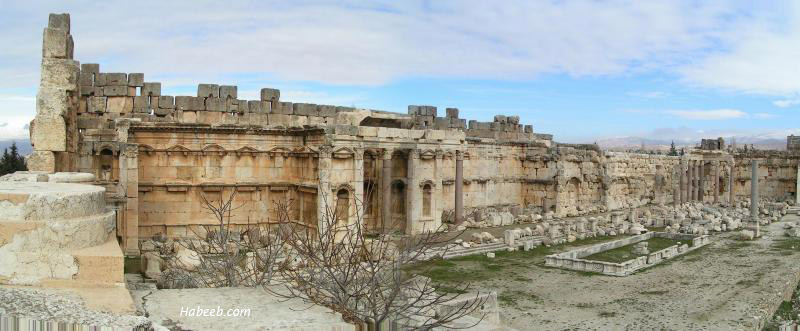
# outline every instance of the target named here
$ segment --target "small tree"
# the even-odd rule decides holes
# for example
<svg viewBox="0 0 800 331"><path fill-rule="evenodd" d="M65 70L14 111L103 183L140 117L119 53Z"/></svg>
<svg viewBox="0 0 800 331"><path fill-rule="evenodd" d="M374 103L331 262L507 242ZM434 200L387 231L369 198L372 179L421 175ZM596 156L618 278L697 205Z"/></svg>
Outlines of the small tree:
<svg viewBox="0 0 800 331"><path fill-rule="evenodd" d="M354 222L348 224L348 218L342 218L338 207L325 205L318 231L290 231L286 242L296 258L297 264L280 270L278 277L284 281L283 286L270 286L265 289L283 298L298 298L328 307L342 314L349 321L368 324L380 331L386 322L392 321L401 327L426 330L442 326L452 327L453 322L479 309L486 301L485 297L477 295L454 306L450 305L445 309L437 308L458 298L460 294L437 293L431 279L414 275L407 270L409 266L446 251L441 245L450 238L445 232L433 231L417 235L392 238L385 236L375 238L364 232L362 204L356 202ZM464 283L454 292L466 293L471 284Z"/></svg>
<svg viewBox="0 0 800 331"><path fill-rule="evenodd" d="M27 170L26 164L23 156L19 155L17 146L15 142L12 142L12 145L8 148L4 149L3 155L0 159L0 176L18 171L23 171Z"/></svg>
<svg viewBox="0 0 800 331"><path fill-rule="evenodd" d="M671 156L678 156L678 153L673 140L671 143L670 149L668 155Z"/></svg>

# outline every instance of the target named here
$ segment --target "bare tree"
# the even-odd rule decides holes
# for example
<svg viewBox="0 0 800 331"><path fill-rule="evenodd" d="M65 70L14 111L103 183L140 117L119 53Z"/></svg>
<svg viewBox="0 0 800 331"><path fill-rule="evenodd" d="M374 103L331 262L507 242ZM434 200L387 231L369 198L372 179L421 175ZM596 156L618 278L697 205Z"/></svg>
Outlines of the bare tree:
<svg viewBox="0 0 800 331"><path fill-rule="evenodd" d="M233 213L245 205L234 205L236 194L234 190L226 199L221 191L219 200L208 198L205 193L201 193L202 207L216 219L214 224L201 226L202 231L191 227L192 236L177 241L178 252L166 261L171 272L162 276L163 280L170 287L213 287L258 286L269 282L274 273L274 268L280 268L285 259L283 239L277 226L282 222L277 219L274 225L261 221L242 225L231 223Z"/></svg>
<svg viewBox="0 0 800 331"><path fill-rule="evenodd" d="M486 297L477 294L473 300L465 300L452 304L459 294L437 292L431 280L408 272L408 267L432 256L445 253L446 243L453 235L442 231L434 231L412 236L395 238L385 235L375 238L365 233L362 205L357 197L354 208L344 208L356 211L343 215L338 201L332 205L325 203L317 231L290 231L286 242L298 263L286 268L279 268L277 277L284 281L283 286L266 286L267 291L285 298L299 298L328 307L343 314L347 321L370 324L376 330L382 329L386 323L391 321L397 326L419 329L429 329L441 326L459 328L452 323L475 312L486 302ZM470 284L464 283L454 293L465 293L470 289ZM470 327L480 322L483 316L479 316L476 322L463 327ZM447 304L447 309L437 309ZM322 196L322 202L329 200Z"/></svg>

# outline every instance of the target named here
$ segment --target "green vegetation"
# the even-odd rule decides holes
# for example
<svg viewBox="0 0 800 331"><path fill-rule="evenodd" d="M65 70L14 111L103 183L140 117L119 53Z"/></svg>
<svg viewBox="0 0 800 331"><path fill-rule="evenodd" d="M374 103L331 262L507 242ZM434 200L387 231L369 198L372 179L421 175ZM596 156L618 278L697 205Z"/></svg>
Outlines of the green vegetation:
<svg viewBox="0 0 800 331"><path fill-rule="evenodd" d="M771 246L771 251L780 253L783 255L790 255L795 253L800 252L800 238L792 238L786 237L788 238L774 240Z"/></svg>
<svg viewBox="0 0 800 331"><path fill-rule="evenodd" d="M623 238L627 236L621 235L589 238L553 247L540 246L528 251L519 250L511 252L505 251L495 251L495 258L488 258L484 254L459 257L446 260L440 259L434 259L418 263L407 268L409 272L431 278L439 291L450 293L460 293L459 288L465 284L490 280L500 277L522 282L529 282L533 279L514 273L513 269L523 269L531 265L544 266L544 256L576 247L595 244ZM592 276L597 274L586 272L585 276Z"/></svg>
<svg viewBox="0 0 800 331"><path fill-rule="evenodd" d="M589 260L602 261L616 263L621 263L644 255L640 255L632 253L633 246L638 243L632 244L601 252L585 257L585 259ZM644 241L648 243L648 250L651 252L655 252L677 244L679 241L666 238L656 237Z"/></svg>
<svg viewBox="0 0 800 331"><path fill-rule="evenodd" d="M534 294L528 292L518 291L504 291L506 292L499 293L497 297L498 301L509 306L518 306L520 301L528 301L539 302L542 300Z"/></svg>
<svg viewBox="0 0 800 331"><path fill-rule="evenodd" d="M793 293L790 300L782 302L771 319L765 324L764 330L780 330L779 326L785 321L794 321L795 323L800 322L800 318L798 318L798 314L800 314L800 286L798 286Z"/></svg>
<svg viewBox="0 0 800 331"><path fill-rule="evenodd" d="M605 318L610 317L614 317L616 316L616 312L601 311L598 315L601 317Z"/></svg>
<svg viewBox="0 0 800 331"><path fill-rule="evenodd" d="M0 160L0 176L18 171L23 171L27 170L26 164L23 156L18 154L18 149L14 141L10 147L10 148L5 149Z"/></svg>

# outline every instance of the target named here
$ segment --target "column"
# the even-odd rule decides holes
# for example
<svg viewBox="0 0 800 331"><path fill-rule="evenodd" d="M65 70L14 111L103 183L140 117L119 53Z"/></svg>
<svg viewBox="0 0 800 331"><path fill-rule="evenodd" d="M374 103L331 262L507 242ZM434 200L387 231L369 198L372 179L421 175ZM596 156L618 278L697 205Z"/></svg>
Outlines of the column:
<svg viewBox="0 0 800 331"><path fill-rule="evenodd" d="M705 161L701 160L700 162L699 160L699 166L698 173L699 171L698 180L698 199L700 202L704 202L704 198L706 185L705 171Z"/></svg>
<svg viewBox="0 0 800 331"><path fill-rule="evenodd" d="M796 186L795 197L796 199L795 206L800 206L800 165L799 163L797 167Z"/></svg>
<svg viewBox="0 0 800 331"><path fill-rule="evenodd" d="M759 199L758 190L759 183L758 182L758 160L752 160L751 165L751 217L753 221L757 224L758 220L758 203Z"/></svg>
<svg viewBox="0 0 800 331"><path fill-rule="evenodd" d="M382 156L383 158L382 181L382 214L382 228L385 229L388 225L391 229L392 224L391 217L391 194L392 160L392 155L393 151L390 149L385 149Z"/></svg>
<svg viewBox="0 0 800 331"><path fill-rule="evenodd" d="M730 206L733 206L735 202L735 185L734 187L735 181L735 161L731 159L729 166L729 194L728 201Z"/></svg>
<svg viewBox="0 0 800 331"><path fill-rule="evenodd" d="M455 224L461 224L463 221L463 151L456 151L456 160L455 183Z"/></svg>
<svg viewBox="0 0 800 331"><path fill-rule="evenodd" d="M680 189L680 204L686 203L687 199L687 194L688 186L687 179L686 162L682 160L678 168L680 179L679 177Z"/></svg>
<svg viewBox="0 0 800 331"><path fill-rule="evenodd" d="M317 193L317 219L319 231L323 231L327 224L335 220L334 199L331 187L332 155L332 146L327 145L319 146L318 155L318 179L319 181Z"/></svg>
<svg viewBox="0 0 800 331"><path fill-rule="evenodd" d="M412 234L420 232L414 229L422 230L415 226L415 222L420 221L421 209L421 197L417 171L417 169L419 162L419 150L414 149L409 151L407 162L407 178L406 201L406 234Z"/></svg>
<svg viewBox="0 0 800 331"><path fill-rule="evenodd" d="M441 218L444 204L442 176L443 172L442 164L443 162L444 154L442 150L436 150L435 155L435 160L433 180L435 184L433 189L434 189L432 196L432 201L434 208L434 228L437 228L443 223Z"/></svg>
<svg viewBox="0 0 800 331"><path fill-rule="evenodd" d="M680 202L681 181L680 170L679 165L675 165L673 172L674 176L672 180L673 184L673 206L677 206Z"/></svg>
<svg viewBox="0 0 800 331"><path fill-rule="evenodd" d="M693 201L698 201L700 196L699 195L700 189L699 191L700 182L699 178L700 174L699 169L699 161L695 160L694 162L693 169Z"/></svg>
<svg viewBox="0 0 800 331"><path fill-rule="evenodd" d="M139 255L139 251L138 236L139 232L138 215L138 144L124 144L119 157L120 165L119 169L120 173L120 182L122 190L118 192L125 197L124 220L123 250L126 255Z"/></svg>
<svg viewBox="0 0 800 331"><path fill-rule="evenodd" d="M713 190L714 188L713 201L715 203L719 203L719 186L720 164L719 160L714 163L714 181Z"/></svg>
<svg viewBox="0 0 800 331"><path fill-rule="evenodd" d="M694 165L694 161L693 160L689 160L689 165L688 165L686 170L687 176L689 179L689 192L687 192L686 198L690 201L694 201L697 197L694 192L695 192L694 188L695 188Z"/></svg>
<svg viewBox="0 0 800 331"><path fill-rule="evenodd" d="M354 202L351 208L353 208L350 213L355 219L350 221L363 222L364 216L365 216L364 185L364 169L363 171L364 163L364 152L363 148L354 148L353 169L353 200Z"/></svg>

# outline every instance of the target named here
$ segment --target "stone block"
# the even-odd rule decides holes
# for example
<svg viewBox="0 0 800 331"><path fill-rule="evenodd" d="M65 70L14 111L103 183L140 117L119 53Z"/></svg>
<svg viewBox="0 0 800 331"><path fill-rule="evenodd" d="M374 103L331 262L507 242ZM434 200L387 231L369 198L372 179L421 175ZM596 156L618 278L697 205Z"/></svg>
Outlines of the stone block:
<svg viewBox="0 0 800 331"><path fill-rule="evenodd" d="M358 126L346 125L337 125L335 130L336 134L343 135L348 135L355 136L359 135L359 128Z"/></svg>
<svg viewBox="0 0 800 331"><path fill-rule="evenodd" d="M448 129L450 126L450 120L447 118L436 117L434 121L434 125L435 129L440 130Z"/></svg>
<svg viewBox="0 0 800 331"><path fill-rule="evenodd" d="M212 98L219 98L220 93L220 89L219 85L215 84L198 84L197 97Z"/></svg>
<svg viewBox="0 0 800 331"><path fill-rule="evenodd" d="M141 95L146 96L160 96L161 94L161 83L159 82L144 82L143 85L141 92Z"/></svg>
<svg viewBox="0 0 800 331"><path fill-rule="evenodd" d="M158 108L167 109L174 109L175 105L173 96L159 96L158 99Z"/></svg>
<svg viewBox="0 0 800 331"><path fill-rule="evenodd" d="M225 109L225 100L221 99L217 97L206 97L205 100L205 110L210 111L224 111ZM197 98L201 98L203 97L199 97Z"/></svg>
<svg viewBox="0 0 800 331"><path fill-rule="evenodd" d="M100 72L99 69L99 64L95 63L85 63L81 64L80 69L82 73L97 74Z"/></svg>
<svg viewBox="0 0 800 331"><path fill-rule="evenodd" d="M140 108L150 108L150 106L149 97L143 96L134 96L133 99L133 108L139 109Z"/></svg>
<svg viewBox="0 0 800 331"><path fill-rule="evenodd" d="M446 108L446 117L451 118L458 118L459 116L459 112L458 108Z"/></svg>
<svg viewBox="0 0 800 331"><path fill-rule="evenodd" d="M350 112L355 111L355 108L353 107L337 106L336 105L335 110L337 113L344 112Z"/></svg>
<svg viewBox="0 0 800 331"><path fill-rule="evenodd" d="M82 86L80 87L81 91L81 95L84 96L103 96L103 92L101 87L89 86Z"/></svg>
<svg viewBox="0 0 800 331"><path fill-rule="evenodd" d="M123 96L119 96L113 97L109 96L111 97L107 97L107 101L106 112L113 113L131 113L133 110L133 102L132 97Z"/></svg>
<svg viewBox="0 0 800 331"><path fill-rule="evenodd" d="M38 117L33 120L34 123L31 129L31 142L36 150L61 151L66 151L66 126L62 117Z"/></svg>
<svg viewBox="0 0 800 331"><path fill-rule="evenodd" d="M107 86L103 87L103 95L106 96L112 97L113 96L127 96L128 94L128 87L126 86Z"/></svg>
<svg viewBox="0 0 800 331"><path fill-rule="evenodd" d="M67 32L59 29L45 28L43 34L42 58L60 58L65 59L70 58L69 39L70 37Z"/></svg>
<svg viewBox="0 0 800 331"><path fill-rule="evenodd" d="M377 137L377 127L373 127L359 126L358 129L359 131L357 135L359 136L366 137Z"/></svg>
<svg viewBox="0 0 800 331"><path fill-rule="evenodd" d="M107 97L101 96L103 97L89 97L87 103L87 108L88 112L95 113L102 113L106 111L107 105Z"/></svg>
<svg viewBox="0 0 800 331"><path fill-rule="evenodd" d="M533 133L533 130L532 125L525 125L524 128L524 132L527 133Z"/></svg>
<svg viewBox="0 0 800 331"><path fill-rule="evenodd" d="M265 101L278 102L280 98L280 90L276 89L268 88L262 88L260 92L262 102L263 101Z"/></svg>
<svg viewBox="0 0 800 331"><path fill-rule="evenodd" d="M249 112L249 104L247 100L235 100L236 102L235 112L242 114Z"/></svg>
<svg viewBox="0 0 800 331"><path fill-rule="evenodd" d="M54 152L48 151L39 150L35 150L26 157L26 164L29 171L41 171L45 172L52 173L56 172L55 161L55 156Z"/></svg>
<svg viewBox="0 0 800 331"><path fill-rule="evenodd" d="M49 117L61 117L66 115L71 105L69 96L67 91L61 89L44 87L40 87L37 93L36 116L38 117L42 116Z"/></svg>
<svg viewBox="0 0 800 331"><path fill-rule="evenodd" d="M269 113L271 108L271 103L267 101L250 100L250 101L246 102L248 103L248 111L252 113Z"/></svg>
<svg viewBox="0 0 800 331"><path fill-rule="evenodd" d="M293 106L293 112L295 115L308 116L318 116L318 114L316 104L302 103L294 103Z"/></svg>
<svg viewBox="0 0 800 331"><path fill-rule="evenodd" d="M272 113L268 114L268 123L271 125L276 125L287 126L291 124L291 122L290 115L276 113Z"/></svg>
<svg viewBox="0 0 800 331"><path fill-rule="evenodd" d="M494 118L494 122L497 123L506 123L506 116L502 115L495 115Z"/></svg>
<svg viewBox="0 0 800 331"><path fill-rule="evenodd" d="M513 124L519 124L519 116L508 116L506 119L508 123Z"/></svg>
<svg viewBox="0 0 800 331"><path fill-rule="evenodd" d="M128 75L128 84L126 85L133 87L142 87L144 82L144 74L142 73L131 73L129 74Z"/></svg>
<svg viewBox="0 0 800 331"><path fill-rule="evenodd" d="M71 91L77 91L78 87L79 66L78 62L70 59L44 58L41 64L41 78L40 87L46 87L59 88Z"/></svg>
<svg viewBox="0 0 800 331"><path fill-rule="evenodd" d="M154 114L159 117L163 117L172 114L173 110L174 109L159 108L155 108L154 110Z"/></svg>
<svg viewBox="0 0 800 331"><path fill-rule="evenodd" d="M293 114L293 106L291 102L278 102L278 103L277 107L273 109L273 113L278 114L290 115Z"/></svg>
<svg viewBox="0 0 800 331"><path fill-rule="evenodd" d="M124 73L101 73L100 75L104 77L106 87L107 86L127 86L127 75Z"/></svg>
<svg viewBox="0 0 800 331"><path fill-rule="evenodd" d="M317 109L318 116L328 117L332 117L336 116L336 107L331 105L319 105L318 104Z"/></svg>
<svg viewBox="0 0 800 331"><path fill-rule="evenodd" d="M85 72L81 71L79 75L79 79L78 81L80 86L92 87L94 83L94 74L89 72Z"/></svg>
<svg viewBox="0 0 800 331"><path fill-rule="evenodd" d="M231 98L232 99L237 99L237 86L224 85L220 85L222 86L219 86L219 97L223 99Z"/></svg>
<svg viewBox="0 0 800 331"><path fill-rule="evenodd" d="M48 28L57 29L61 30L68 34L70 33L70 14L66 13L59 14L51 13L48 19Z"/></svg>

